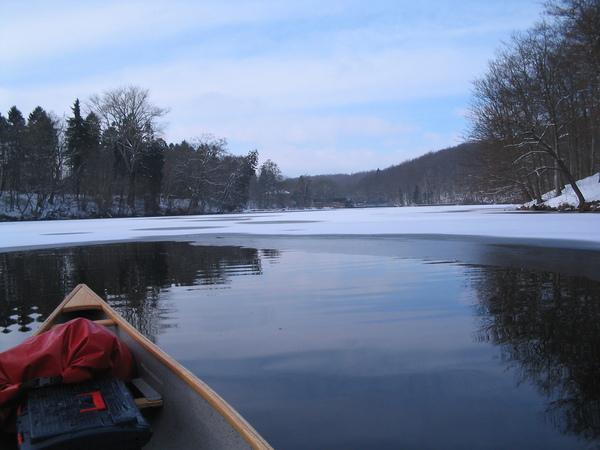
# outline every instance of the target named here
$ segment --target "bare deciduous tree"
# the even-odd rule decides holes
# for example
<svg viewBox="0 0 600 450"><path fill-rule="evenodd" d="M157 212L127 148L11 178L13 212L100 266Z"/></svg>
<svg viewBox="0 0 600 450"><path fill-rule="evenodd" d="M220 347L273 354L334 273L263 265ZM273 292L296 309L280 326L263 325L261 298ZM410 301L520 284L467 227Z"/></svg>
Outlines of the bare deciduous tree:
<svg viewBox="0 0 600 450"><path fill-rule="evenodd" d="M166 109L155 106L150 102L148 90L133 86L128 86L107 91L100 95L92 96L89 101L90 108L100 119L104 129L111 128L115 130L113 144L128 179L128 185L127 204L131 210L135 211L135 201L136 179L143 153L147 149L160 133L159 119L167 113Z"/></svg>
<svg viewBox="0 0 600 450"><path fill-rule="evenodd" d="M551 185L558 196L562 189L562 180L571 185L578 199L580 209L584 208L585 198L576 183L577 178L592 174L596 167L594 146L596 133L593 117L597 114L593 106L598 103L597 88L594 100L593 87L584 74L589 73L589 61L578 57L561 22L550 24L542 23L525 33L516 36L490 64L487 74L475 82L474 101L471 110L474 121L471 135L474 140L503 143L505 148L519 149L519 154L513 156L513 162L519 183L531 184L532 179L547 190ZM591 158L586 158L586 142L591 142ZM580 2L598 10L591 2Z"/></svg>

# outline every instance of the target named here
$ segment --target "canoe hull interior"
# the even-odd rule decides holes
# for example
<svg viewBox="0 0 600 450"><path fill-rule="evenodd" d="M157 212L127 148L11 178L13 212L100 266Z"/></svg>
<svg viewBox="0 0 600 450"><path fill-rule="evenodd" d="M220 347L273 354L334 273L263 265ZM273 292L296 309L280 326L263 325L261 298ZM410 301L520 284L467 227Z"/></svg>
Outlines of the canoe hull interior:
<svg viewBox="0 0 600 450"><path fill-rule="evenodd" d="M118 337L128 346L135 358L138 368L138 376L142 378L163 396L163 407L155 409L149 409L147 417L153 429L154 434L151 440L143 449L155 450L171 448L182 449L248 449L252 448L224 418L209 405L207 401L190 390L190 386L181 378L175 375L166 367L158 362L135 342L128 334L117 332Z"/></svg>
<svg viewBox="0 0 600 450"><path fill-rule="evenodd" d="M105 326L127 345L134 356L137 367L137 375L162 396L162 406L142 410L153 430L153 436L144 449L154 450L174 448L182 450L191 449L225 449L229 450L246 449L261 449L268 450L272 448L237 412L209 387L143 336L99 297L85 285L79 285L56 309L40 327L37 333L43 332L58 324L66 322L76 317L85 317Z"/></svg>

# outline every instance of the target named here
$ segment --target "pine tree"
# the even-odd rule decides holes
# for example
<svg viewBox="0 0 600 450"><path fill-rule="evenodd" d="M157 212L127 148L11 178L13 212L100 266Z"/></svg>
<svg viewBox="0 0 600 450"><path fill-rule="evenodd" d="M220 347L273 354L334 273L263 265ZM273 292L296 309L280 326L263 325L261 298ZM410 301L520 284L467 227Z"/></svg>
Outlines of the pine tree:
<svg viewBox="0 0 600 450"><path fill-rule="evenodd" d="M86 147L91 151L89 152L97 151L101 141L101 137L102 133L101 129L100 120L95 113L91 112L86 116L84 123L85 129L86 143Z"/></svg>
<svg viewBox="0 0 600 450"><path fill-rule="evenodd" d="M26 131L25 120L19 109L15 105L9 109L7 121L8 127L6 131L6 148L7 186L11 192L10 199L10 208L13 209L18 205L18 194L22 188L21 185L21 177L24 155L24 142Z"/></svg>
<svg viewBox="0 0 600 450"><path fill-rule="evenodd" d="M38 106L31 113L28 118L27 127L26 143L24 155L23 176L27 192L37 194L36 213L40 213L46 201L52 202L59 174L57 170L58 140L58 133L54 122L44 109Z"/></svg>
<svg viewBox="0 0 600 450"><path fill-rule="evenodd" d="M167 144L161 139L152 142L143 153L140 166L140 173L141 177L144 181L144 207L146 215L154 215L158 213L160 204L160 196L163 174L163 170L165 159L165 151Z"/></svg>
<svg viewBox="0 0 600 450"><path fill-rule="evenodd" d="M67 119L66 140L66 153L67 163L74 186L74 191L77 198L79 198L81 189L81 182L84 176L89 142L89 138L86 123L81 115L79 99L76 99L72 108L73 116Z"/></svg>
<svg viewBox="0 0 600 450"><path fill-rule="evenodd" d="M0 196L3 194L6 188L6 180L8 169L8 133L9 125L7 120L0 112Z"/></svg>

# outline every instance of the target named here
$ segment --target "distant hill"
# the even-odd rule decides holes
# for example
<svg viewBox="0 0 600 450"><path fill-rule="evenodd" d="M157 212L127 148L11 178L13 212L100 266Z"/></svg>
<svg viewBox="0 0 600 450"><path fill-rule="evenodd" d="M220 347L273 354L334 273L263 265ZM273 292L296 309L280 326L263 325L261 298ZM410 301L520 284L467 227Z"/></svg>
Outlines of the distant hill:
<svg viewBox="0 0 600 450"><path fill-rule="evenodd" d="M458 146L428 153L420 157L386 168L351 174L336 174L298 177L285 179L282 183L281 206L332 206L450 204L519 202L523 200L522 194L514 189L507 190L499 189L497 183L492 182L490 174L493 167L488 163L490 150L477 143L465 143Z"/></svg>

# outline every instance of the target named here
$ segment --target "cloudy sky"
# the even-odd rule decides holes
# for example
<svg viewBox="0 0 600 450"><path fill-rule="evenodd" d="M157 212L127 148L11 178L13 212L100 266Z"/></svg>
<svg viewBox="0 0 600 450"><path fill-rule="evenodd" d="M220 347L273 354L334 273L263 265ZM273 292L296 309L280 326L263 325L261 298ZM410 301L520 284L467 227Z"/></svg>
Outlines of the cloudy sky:
<svg viewBox="0 0 600 450"><path fill-rule="evenodd" d="M149 88L154 103L171 109L165 120L166 140L192 139L208 134L227 138L234 154L258 148L262 160L274 159L287 175L347 172L386 167L423 153L458 144L469 127L464 114L469 102L471 81L482 73L501 41L509 38L512 32L530 27L538 18L542 7L539 1L437 0L433 1L375 0L303 0L188 1L166 0L76 2L0 0L0 109L4 114L14 103L26 114L38 104L62 117L77 96L83 100L106 89L131 84Z"/></svg>

